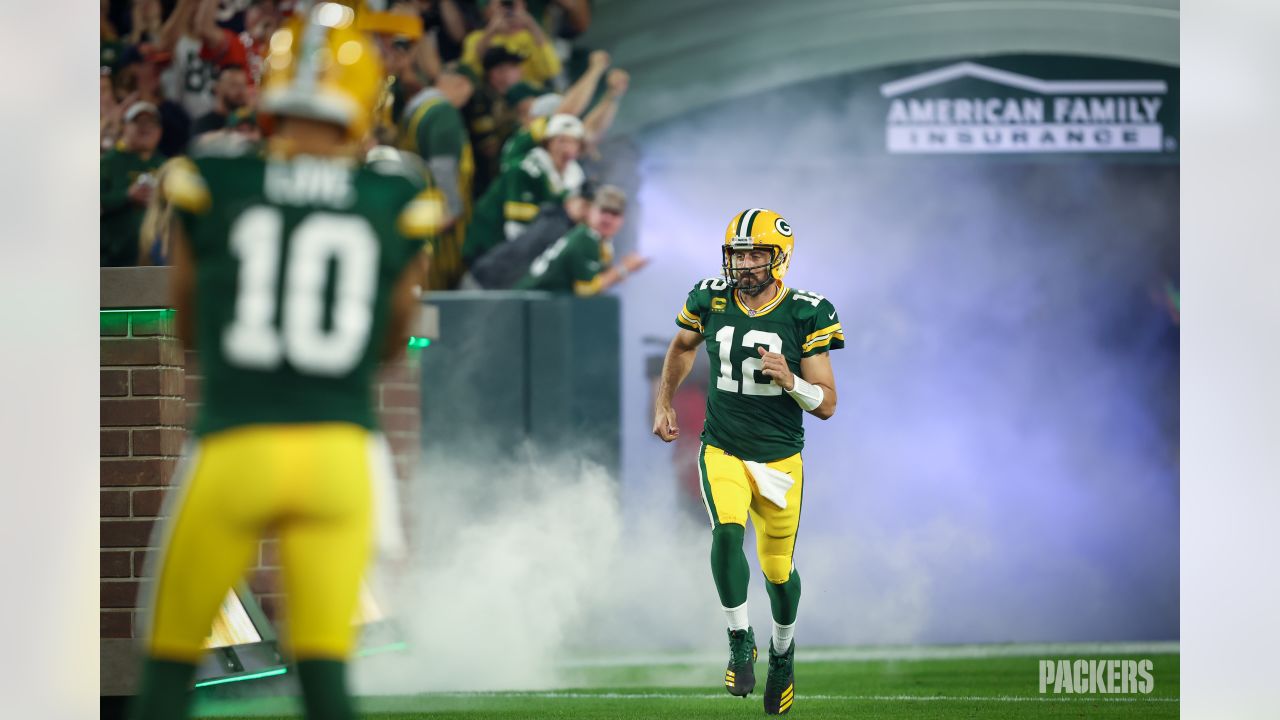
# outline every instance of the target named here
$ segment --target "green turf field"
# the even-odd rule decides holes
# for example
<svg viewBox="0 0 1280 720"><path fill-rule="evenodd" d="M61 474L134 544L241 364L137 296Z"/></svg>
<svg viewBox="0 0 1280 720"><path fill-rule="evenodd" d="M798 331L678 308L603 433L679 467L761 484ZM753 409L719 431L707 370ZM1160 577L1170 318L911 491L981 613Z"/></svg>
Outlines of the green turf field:
<svg viewBox="0 0 1280 720"><path fill-rule="evenodd" d="M790 716L809 718L998 718L1037 719L1178 718L1179 657L1176 644L1145 645L963 646L920 648L799 648L796 676L796 701ZM452 693L362 698L359 706L364 718L391 720L469 718L678 718L685 720L763 716L761 696L767 665L763 657L757 665L757 691L745 699L733 698L719 688L724 664L705 655L589 660L564 664L565 688L547 691ZM1039 659L1151 659L1154 664L1154 689L1149 695L1040 695L1037 664ZM207 688L196 703L198 717L241 718L298 718L293 699L276 697L232 699L248 688L233 692Z"/></svg>

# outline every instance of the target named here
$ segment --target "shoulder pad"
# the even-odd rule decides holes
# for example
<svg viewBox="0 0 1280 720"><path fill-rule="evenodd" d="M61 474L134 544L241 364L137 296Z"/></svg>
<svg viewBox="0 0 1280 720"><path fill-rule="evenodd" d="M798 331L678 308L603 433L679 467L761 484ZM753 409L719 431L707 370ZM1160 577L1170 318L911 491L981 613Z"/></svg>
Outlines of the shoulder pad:
<svg viewBox="0 0 1280 720"><path fill-rule="evenodd" d="M365 166L372 171L381 175L401 177L408 179L420 187L424 186L430 170L418 155L397 149L389 146L379 145L370 149L365 158Z"/></svg>
<svg viewBox="0 0 1280 720"><path fill-rule="evenodd" d="M186 211L198 214L204 213L211 204L211 197L207 184L201 175L198 168L189 158L177 157L167 162L162 171L161 190L165 199L172 204Z"/></svg>
<svg viewBox="0 0 1280 720"><path fill-rule="evenodd" d="M199 136L189 152L193 158L210 158L217 157L224 158L246 156L256 154L260 149L260 145L256 142L237 133L231 132L214 132Z"/></svg>
<svg viewBox="0 0 1280 720"><path fill-rule="evenodd" d="M397 228L402 235L409 238L422 238L437 234L443 226L446 214L444 201L441 191L434 189L429 189L421 192L405 205L397 220Z"/></svg>
<svg viewBox="0 0 1280 720"><path fill-rule="evenodd" d="M722 277L710 277L696 282L691 292L696 292L700 291L712 293L724 291L728 291L728 282Z"/></svg>

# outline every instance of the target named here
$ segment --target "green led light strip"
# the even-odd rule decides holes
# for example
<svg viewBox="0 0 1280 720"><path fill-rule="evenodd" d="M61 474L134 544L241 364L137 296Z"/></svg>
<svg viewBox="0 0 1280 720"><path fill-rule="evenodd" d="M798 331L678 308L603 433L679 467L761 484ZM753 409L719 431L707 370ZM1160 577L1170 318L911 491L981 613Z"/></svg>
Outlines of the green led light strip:
<svg viewBox="0 0 1280 720"><path fill-rule="evenodd" d="M133 314L143 315L148 314L156 314L163 318L170 316L176 311L169 308L137 308L135 309L100 309L100 314L107 316L122 314L129 314L130 318ZM410 337L408 341L408 347L414 349L422 349L430 346L432 342L431 339L423 337Z"/></svg>
<svg viewBox="0 0 1280 720"><path fill-rule="evenodd" d="M409 646L404 642L397 642L360 650L355 653L357 657L364 657L381 653L395 651L406 650Z"/></svg>
<svg viewBox="0 0 1280 720"><path fill-rule="evenodd" d="M278 668L251 674L217 679L203 682L196 683L194 687L198 688L222 684L244 681L282 675L287 673L287 668Z"/></svg>

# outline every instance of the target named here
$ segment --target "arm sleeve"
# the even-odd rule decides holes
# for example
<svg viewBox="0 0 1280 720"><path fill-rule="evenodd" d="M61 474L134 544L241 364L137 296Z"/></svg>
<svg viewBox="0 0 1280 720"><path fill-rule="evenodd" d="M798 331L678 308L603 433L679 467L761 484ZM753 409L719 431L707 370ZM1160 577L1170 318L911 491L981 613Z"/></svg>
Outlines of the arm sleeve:
<svg viewBox="0 0 1280 720"><path fill-rule="evenodd" d="M844 336L841 323L833 306L827 299L822 299L811 314L802 322L803 330L805 336L802 346L802 357L808 357L844 347Z"/></svg>
<svg viewBox="0 0 1280 720"><path fill-rule="evenodd" d="M436 156L429 159L427 163L433 179L443 195L445 206L449 217L459 217L463 210L463 202L459 188L458 162L454 159L446 156Z"/></svg>
<svg viewBox="0 0 1280 720"><path fill-rule="evenodd" d="M708 293L696 286L688 293L685 303L681 306L676 318L676 324L680 327L697 333L702 334L704 326L705 316L708 310Z"/></svg>
<svg viewBox="0 0 1280 720"><path fill-rule="evenodd" d="M569 265L569 271L573 281L574 293L581 296L597 295L601 289L601 280L600 276L604 269L597 252L583 245L583 241L592 242L589 238L578 236L578 240L568 250L566 259Z"/></svg>
<svg viewBox="0 0 1280 720"><path fill-rule="evenodd" d="M397 232L404 238L406 251L403 255L401 269L413 257L424 249L432 238L439 233L445 218L444 212L444 198L437 188L426 188L417 192L405 203L398 216L396 226ZM407 183L410 187L409 194L418 189Z"/></svg>
<svg viewBox="0 0 1280 720"><path fill-rule="evenodd" d="M465 142L466 132L457 113L437 111L428 120L420 119L414 129L418 150L430 169L433 180L443 194L449 217L459 217L463 211L463 200L460 188L459 163Z"/></svg>
<svg viewBox="0 0 1280 720"><path fill-rule="evenodd" d="M479 30L471 31L464 39L461 58L461 62L480 74L481 79L484 77L481 63L476 51L479 39L483 35L483 31Z"/></svg>
<svg viewBox="0 0 1280 720"><path fill-rule="evenodd" d="M205 179L196 163L189 159L180 157L172 160L165 174L160 190L173 208L176 221L181 223L195 256L200 258L201 250L196 229L200 218L210 211L212 203L212 197Z"/></svg>

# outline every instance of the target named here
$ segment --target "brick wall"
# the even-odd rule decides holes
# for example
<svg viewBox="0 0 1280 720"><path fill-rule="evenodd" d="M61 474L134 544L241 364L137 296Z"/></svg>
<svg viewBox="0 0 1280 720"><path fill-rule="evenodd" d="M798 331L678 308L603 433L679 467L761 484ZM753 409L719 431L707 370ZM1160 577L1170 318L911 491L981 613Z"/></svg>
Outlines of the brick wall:
<svg viewBox="0 0 1280 720"><path fill-rule="evenodd" d="M101 382L100 638L131 638L137 633L138 594L154 526L174 472L189 425L200 405L200 372L193 353L184 354L174 335L173 312L167 310L103 311L100 324ZM411 470L419 443L419 391L416 350L411 355L382 370L376 395L383 424L396 457L397 474L402 486ZM248 571L248 581L270 618L281 617L276 540L268 537L261 542L255 565Z"/></svg>

